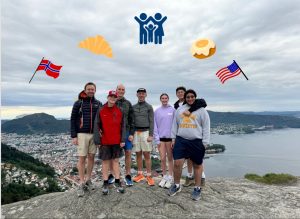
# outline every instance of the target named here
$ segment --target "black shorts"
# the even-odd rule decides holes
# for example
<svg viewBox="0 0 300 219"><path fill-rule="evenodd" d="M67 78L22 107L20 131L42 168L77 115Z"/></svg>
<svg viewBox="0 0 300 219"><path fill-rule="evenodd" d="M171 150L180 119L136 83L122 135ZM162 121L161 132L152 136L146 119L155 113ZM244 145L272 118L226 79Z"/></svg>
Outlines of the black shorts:
<svg viewBox="0 0 300 219"><path fill-rule="evenodd" d="M170 138L160 138L160 141L163 142L171 142L173 140Z"/></svg>
<svg viewBox="0 0 300 219"><path fill-rule="evenodd" d="M120 147L120 145L102 145L99 150L99 159L104 160L109 160L113 159L120 158L124 155L124 151L123 148Z"/></svg>
<svg viewBox="0 0 300 219"><path fill-rule="evenodd" d="M174 147L173 152L173 156L174 160L183 159L190 159L195 163L198 165L200 165L202 164L205 153L205 148L202 142L202 139L198 139L190 140L185 139L179 136L176 136L175 144Z"/></svg>

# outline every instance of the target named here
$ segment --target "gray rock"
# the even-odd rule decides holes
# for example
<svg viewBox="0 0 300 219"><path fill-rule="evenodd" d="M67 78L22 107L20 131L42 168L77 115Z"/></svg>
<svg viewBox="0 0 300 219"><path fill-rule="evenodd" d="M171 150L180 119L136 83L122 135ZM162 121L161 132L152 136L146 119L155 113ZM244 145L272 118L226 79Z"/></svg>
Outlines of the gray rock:
<svg viewBox="0 0 300 219"><path fill-rule="evenodd" d="M112 188L108 196L102 196L101 187L81 198L77 197L76 191L72 191L63 193L54 193L40 196L27 200L2 206L2 217L6 219L11 218L119 218L153 218L157 219L178 218L300 218L300 187L299 183L292 186L278 186L258 184L244 179L239 179L215 178L213 179L207 179L207 183L202 192L202 197L200 201L196 202L191 199L191 192L193 188L183 188L182 192L173 197L168 197L166 189L159 188L158 186L150 187L143 183L136 184L132 187L126 189L126 194L117 193L115 188Z"/></svg>

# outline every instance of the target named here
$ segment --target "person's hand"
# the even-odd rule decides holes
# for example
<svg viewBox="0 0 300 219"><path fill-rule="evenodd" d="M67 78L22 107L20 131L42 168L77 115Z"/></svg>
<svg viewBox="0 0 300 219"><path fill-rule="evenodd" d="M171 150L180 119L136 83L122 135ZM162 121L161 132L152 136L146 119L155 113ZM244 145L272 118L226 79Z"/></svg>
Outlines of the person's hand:
<svg viewBox="0 0 300 219"><path fill-rule="evenodd" d="M133 135L129 135L128 139L131 143L133 140Z"/></svg>
<svg viewBox="0 0 300 219"><path fill-rule="evenodd" d="M100 139L102 136L102 130L100 128L99 133Z"/></svg>
<svg viewBox="0 0 300 219"><path fill-rule="evenodd" d="M147 142L152 142L153 138L154 137L150 136L147 138Z"/></svg>
<svg viewBox="0 0 300 219"><path fill-rule="evenodd" d="M186 110L182 113L186 116L190 116L191 112L190 114L190 111Z"/></svg>
<svg viewBox="0 0 300 219"><path fill-rule="evenodd" d="M173 150L175 143L175 139L172 139L171 147Z"/></svg>
<svg viewBox="0 0 300 219"><path fill-rule="evenodd" d="M125 143L123 142L122 143L121 141L120 146L122 149L125 145Z"/></svg>
<svg viewBox="0 0 300 219"><path fill-rule="evenodd" d="M96 145L96 147L100 148L102 146L100 145Z"/></svg>
<svg viewBox="0 0 300 219"><path fill-rule="evenodd" d="M77 145L78 145L78 138L76 137L77 138L72 138L72 144Z"/></svg>
<svg viewBox="0 0 300 219"><path fill-rule="evenodd" d="M208 146L208 144L203 144L205 148L206 150Z"/></svg>

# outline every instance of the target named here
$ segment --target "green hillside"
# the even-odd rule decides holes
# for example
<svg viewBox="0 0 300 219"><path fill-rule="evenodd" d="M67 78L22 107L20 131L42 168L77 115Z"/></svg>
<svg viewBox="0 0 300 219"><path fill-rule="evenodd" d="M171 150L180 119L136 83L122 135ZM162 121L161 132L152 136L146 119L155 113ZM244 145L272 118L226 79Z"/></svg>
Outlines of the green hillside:
<svg viewBox="0 0 300 219"><path fill-rule="evenodd" d="M56 182L54 178L55 170L47 164L45 164L27 154L5 144L1 143L1 162L12 166L8 169L1 169L1 203L6 204L30 198L39 195L52 192L57 192L61 191ZM27 170L26 174L30 172L31 173L35 174L40 178L45 178L48 186L44 190L36 186L35 183L25 184L23 179L26 179L19 176L18 181L6 182L7 175L13 175L12 167L16 167L16 173L20 170Z"/></svg>

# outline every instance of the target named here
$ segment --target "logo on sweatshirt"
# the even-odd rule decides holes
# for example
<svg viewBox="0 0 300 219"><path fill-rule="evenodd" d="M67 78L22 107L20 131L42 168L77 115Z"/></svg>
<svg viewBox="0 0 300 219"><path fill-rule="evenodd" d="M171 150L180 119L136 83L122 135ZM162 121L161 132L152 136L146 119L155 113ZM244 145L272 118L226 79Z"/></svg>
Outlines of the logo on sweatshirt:
<svg viewBox="0 0 300 219"><path fill-rule="evenodd" d="M181 114L180 116L182 119L182 123L178 126L181 128L197 128L197 125L195 124L190 124L194 121L192 120L196 120L196 115L192 114L189 116L187 116L183 114Z"/></svg>

